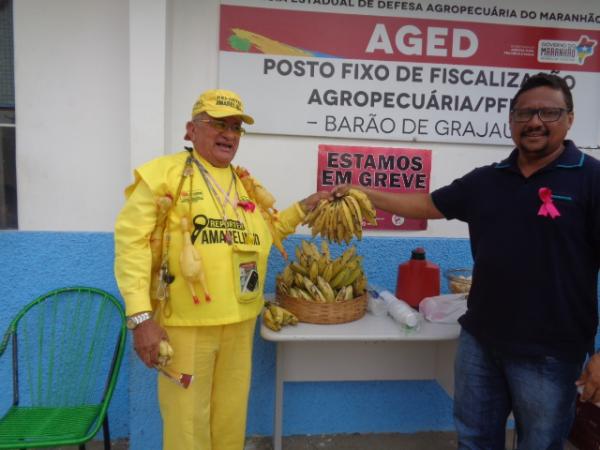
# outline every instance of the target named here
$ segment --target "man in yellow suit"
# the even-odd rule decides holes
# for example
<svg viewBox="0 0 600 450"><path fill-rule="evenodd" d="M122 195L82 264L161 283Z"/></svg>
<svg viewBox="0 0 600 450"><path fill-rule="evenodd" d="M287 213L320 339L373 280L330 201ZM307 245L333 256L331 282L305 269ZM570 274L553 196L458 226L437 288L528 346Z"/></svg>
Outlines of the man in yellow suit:
<svg viewBox="0 0 600 450"><path fill-rule="evenodd" d="M244 113L242 101L236 93L225 90L210 90L203 93L194 104L190 121L186 125L186 139L193 143L193 149L157 158L135 170L135 181L126 191L127 200L118 217L115 228L115 272L118 285L126 304L128 327L132 329L135 352L149 368L160 366L159 351L161 341L167 340L175 352L164 372L179 383L160 375L158 381L158 394L163 424L164 450L243 450L255 323L263 305L263 293L268 257L272 243L292 233L308 211L329 193L315 193L278 214L248 193L231 164L244 131L241 123L252 124L254 118ZM153 271L157 261L160 268Z"/></svg>

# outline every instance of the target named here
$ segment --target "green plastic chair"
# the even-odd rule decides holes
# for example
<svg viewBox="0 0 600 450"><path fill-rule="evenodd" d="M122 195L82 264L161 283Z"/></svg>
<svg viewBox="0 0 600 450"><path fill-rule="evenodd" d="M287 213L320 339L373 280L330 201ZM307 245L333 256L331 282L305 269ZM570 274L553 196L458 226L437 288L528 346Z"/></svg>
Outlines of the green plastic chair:
<svg viewBox="0 0 600 450"><path fill-rule="evenodd" d="M79 445L79 449L85 449L85 443L94 438L102 425L104 433L104 449L111 449L107 409L114 390L123 354L126 335L124 310L119 301L107 292L90 287L70 287L55 290L41 296L23 308L12 321L0 345L0 377L2 388L7 392L12 371L13 399L8 398L5 405L0 405L0 449L19 449Z"/></svg>

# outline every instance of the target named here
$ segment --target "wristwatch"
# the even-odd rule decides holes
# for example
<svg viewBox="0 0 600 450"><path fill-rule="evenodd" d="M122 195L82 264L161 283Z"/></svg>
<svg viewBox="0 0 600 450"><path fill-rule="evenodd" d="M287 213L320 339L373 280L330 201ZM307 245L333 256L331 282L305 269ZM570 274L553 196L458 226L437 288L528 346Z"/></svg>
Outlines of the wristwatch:
<svg viewBox="0 0 600 450"><path fill-rule="evenodd" d="M142 323L152 318L152 313L148 311L147 311L140 313L130 316L127 317L126 325L128 329L133 330Z"/></svg>

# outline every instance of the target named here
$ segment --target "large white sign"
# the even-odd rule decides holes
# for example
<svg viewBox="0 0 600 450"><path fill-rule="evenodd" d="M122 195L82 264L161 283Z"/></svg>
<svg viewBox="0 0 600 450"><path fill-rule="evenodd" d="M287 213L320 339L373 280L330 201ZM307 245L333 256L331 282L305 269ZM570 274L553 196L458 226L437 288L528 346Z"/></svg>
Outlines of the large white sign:
<svg viewBox="0 0 600 450"><path fill-rule="evenodd" d="M503 9L497 23L478 23L461 20L438 19L433 8L429 17L400 17L298 10L222 5L221 12L219 81L221 86L239 92L256 121L251 131L261 133L326 136L412 141L460 142L494 144L511 144L508 120L510 100L527 77L540 71L555 72L564 77L572 89L576 108L576 120L570 136L581 146L597 145L600 102L588 100L600 98L600 32L595 22L600 23L600 13L571 17L591 27L555 28L529 25L504 23L526 10ZM433 4L417 3L424 9ZM470 15L467 8L462 16Z"/></svg>

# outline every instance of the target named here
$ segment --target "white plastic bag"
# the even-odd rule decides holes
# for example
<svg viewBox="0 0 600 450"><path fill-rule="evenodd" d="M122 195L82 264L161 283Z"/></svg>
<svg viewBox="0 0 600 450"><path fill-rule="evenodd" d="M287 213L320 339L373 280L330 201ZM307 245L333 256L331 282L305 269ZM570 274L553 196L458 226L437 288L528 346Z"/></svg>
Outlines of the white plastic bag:
<svg viewBox="0 0 600 450"><path fill-rule="evenodd" d="M464 294L449 294L447 295L443 295L424 298L419 305L419 310L427 321L441 323L457 323L458 318L462 316L467 310L467 300Z"/></svg>

